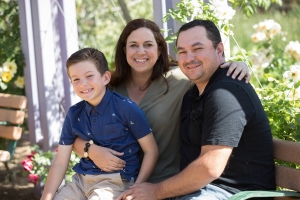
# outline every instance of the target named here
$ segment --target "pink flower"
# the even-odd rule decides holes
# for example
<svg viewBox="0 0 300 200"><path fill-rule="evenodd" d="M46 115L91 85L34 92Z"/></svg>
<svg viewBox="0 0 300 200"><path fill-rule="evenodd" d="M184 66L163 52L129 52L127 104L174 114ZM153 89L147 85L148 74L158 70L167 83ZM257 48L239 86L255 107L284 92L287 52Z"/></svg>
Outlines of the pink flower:
<svg viewBox="0 0 300 200"><path fill-rule="evenodd" d="M32 160L32 157L34 157L34 155L38 152L32 151L30 155L29 155L26 157L30 160Z"/></svg>
<svg viewBox="0 0 300 200"><path fill-rule="evenodd" d="M57 154L58 150L58 149L56 149L55 151Z"/></svg>
<svg viewBox="0 0 300 200"><path fill-rule="evenodd" d="M29 174L28 177L28 182L33 183L35 186L37 183L39 178L38 175L34 174Z"/></svg>
<svg viewBox="0 0 300 200"><path fill-rule="evenodd" d="M31 159L27 159L22 161L22 166L25 171L31 171L33 169L33 165Z"/></svg>

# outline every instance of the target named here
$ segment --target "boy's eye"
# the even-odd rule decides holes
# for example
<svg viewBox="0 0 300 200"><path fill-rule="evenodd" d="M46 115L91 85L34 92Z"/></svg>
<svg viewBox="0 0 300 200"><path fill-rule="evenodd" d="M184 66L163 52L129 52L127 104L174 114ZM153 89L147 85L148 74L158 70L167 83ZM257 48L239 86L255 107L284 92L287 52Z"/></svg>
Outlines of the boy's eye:
<svg viewBox="0 0 300 200"><path fill-rule="evenodd" d="M87 77L89 78L93 76L94 75L88 75Z"/></svg>

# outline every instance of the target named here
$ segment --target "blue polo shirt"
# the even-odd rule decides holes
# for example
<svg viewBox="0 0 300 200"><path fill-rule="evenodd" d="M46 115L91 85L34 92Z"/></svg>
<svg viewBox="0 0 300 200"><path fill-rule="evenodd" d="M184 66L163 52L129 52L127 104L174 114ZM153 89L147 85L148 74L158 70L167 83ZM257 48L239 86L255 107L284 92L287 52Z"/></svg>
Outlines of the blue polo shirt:
<svg viewBox="0 0 300 200"><path fill-rule="evenodd" d="M79 137L86 141L93 140L95 144L112 149L119 152L124 152L124 156L119 157L126 162L126 166L123 170L119 171L129 182L132 177L136 180L140 165L138 153L140 147L137 140L147 135L152 131L146 119L144 112L133 102L129 99L117 93L113 92L112 93L108 88L103 98L99 104L95 107L92 106L85 101L82 101L70 107L64 122L59 143L61 145L72 145L77 137ZM83 174L92 174L94 175L105 174L108 172L101 171L89 158L81 158L80 162L75 165L73 169L76 173Z"/></svg>

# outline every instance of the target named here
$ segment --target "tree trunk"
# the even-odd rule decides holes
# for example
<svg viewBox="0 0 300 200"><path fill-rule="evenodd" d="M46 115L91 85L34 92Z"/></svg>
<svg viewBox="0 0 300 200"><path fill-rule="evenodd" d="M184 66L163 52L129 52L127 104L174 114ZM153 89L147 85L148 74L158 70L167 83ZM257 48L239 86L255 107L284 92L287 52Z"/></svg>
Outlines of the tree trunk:
<svg viewBox="0 0 300 200"><path fill-rule="evenodd" d="M123 14L124 17L127 23L132 20L126 4L124 0L118 0L118 2L122 10Z"/></svg>

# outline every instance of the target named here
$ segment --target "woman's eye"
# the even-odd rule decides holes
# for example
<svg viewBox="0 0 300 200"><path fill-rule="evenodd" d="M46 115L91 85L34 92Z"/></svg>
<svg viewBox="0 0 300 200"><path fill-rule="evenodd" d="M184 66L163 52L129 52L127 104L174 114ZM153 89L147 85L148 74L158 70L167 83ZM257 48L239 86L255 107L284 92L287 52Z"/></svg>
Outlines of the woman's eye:
<svg viewBox="0 0 300 200"><path fill-rule="evenodd" d="M145 44L146 47L151 47L153 45L151 44Z"/></svg>
<svg viewBox="0 0 300 200"><path fill-rule="evenodd" d="M74 79L71 81L75 82L80 80L79 79Z"/></svg>
<svg viewBox="0 0 300 200"><path fill-rule="evenodd" d="M136 44L132 44L132 45L129 46L131 47L137 47L137 45Z"/></svg>

